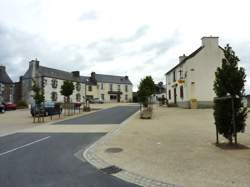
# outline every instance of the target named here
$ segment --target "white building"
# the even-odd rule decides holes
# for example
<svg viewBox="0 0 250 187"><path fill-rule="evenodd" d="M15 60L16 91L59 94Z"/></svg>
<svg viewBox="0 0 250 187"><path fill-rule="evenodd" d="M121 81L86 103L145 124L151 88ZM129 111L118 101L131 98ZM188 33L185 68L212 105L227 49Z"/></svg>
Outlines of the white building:
<svg viewBox="0 0 250 187"><path fill-rule="evenodd" d="M29 104L33 102L32 93L32 80L35 80L43 89L46 102L47 101L64 102L66 98L60 93L61 87L66 79L74 83L75 87L74 91L70 98L72 102L83 102L85 97L92 98L97 98L101 99L105 102L128 102L132 101L132 84L127 76L117 76L96 74L93 72L90 77L86 76L81 76L79 71L68 72L51 68L45 67L40 65L38 60L32 60L29 64L29 68L25 74L21 77L22 91L22 100L26 101Z"/></svg>
<svg viewBox="0 0 250 187"><path fill-rule="evenodd" d="M217 67L221 67L222 61L224 57L223 49L219 46L218 41L219 37L202 37L202 45L198 49L188 56L183 55L179 57L179 63L173 68L165 74L166 78L166 86L167 98L170 104L176 105L185 108L205 108L213 106L213 99L215 96L213 89L213 85L215 78L215 74Z"/></svg>
<svg viewBox="0 0 250 187"><path fill-rule="evenodd" d="M109 75L97 74L94 72L92 72L90 77L89 78L88 77L86 82L87 86L87 92L86 96L90 98L99 98L104 101L107 102L132 102L132 91L133 87L132 84L129 79L128 76L119 76Z"/></svg>

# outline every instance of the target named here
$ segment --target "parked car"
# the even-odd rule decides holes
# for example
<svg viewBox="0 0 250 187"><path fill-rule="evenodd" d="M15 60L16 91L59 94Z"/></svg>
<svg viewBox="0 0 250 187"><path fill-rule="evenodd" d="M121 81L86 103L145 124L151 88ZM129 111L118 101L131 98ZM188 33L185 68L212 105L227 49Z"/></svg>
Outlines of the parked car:
<svg viewBox="0 0 250 187"><path fill-rule="evenodd" d="M42 103L40 107L40 109L34 102L31 106L31 110L30 111L32 116L39 114L40 111L40 114L44 116L48 116L53 115L60 114L62 113L62 109L59 103L52 102L48 101L47 101L43 103Z"/></svg>
<svg viewBox="0 0 250 187"><path fill-rule="evenodd" d="M93 104L95 103L99 104L103 104L104 103L103 100L102 100L98 98L93 98L95 99L90 99L89 102Z"/></svg>
<svg viewBox="0 0 250 187"><path fill-rule="evenodd" d="M5 104L4 106L1 102L0 105L0 113L4 113L5 111Z"/></svg>
<svg viewBox="0 0 250 187"><path fill-rule="evenodd" d="M5 103L3 103L5 107L6 112L8 110L16 110L17 106L16 108L16 104L9 102Z"/></svg>

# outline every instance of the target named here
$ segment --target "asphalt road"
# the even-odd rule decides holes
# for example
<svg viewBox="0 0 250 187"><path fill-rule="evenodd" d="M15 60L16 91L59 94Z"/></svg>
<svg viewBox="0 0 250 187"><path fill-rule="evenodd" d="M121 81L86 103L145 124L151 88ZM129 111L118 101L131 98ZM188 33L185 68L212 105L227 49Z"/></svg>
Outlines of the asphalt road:
<svg viewBox="0 0 250 187"><path fill-rule="evenodd" d="M80 124L78 125L85 124L119 124L121 123L134 113L139 110L139 106L116 106L118 107L114 107L102 110L80 117L56 123L57 124L73 124L75 125Z"/></svg>
<svg viewBox="0 0 250 187"><path fill-rule="evenodd" d="M125 182L115 177L106 174L98 170L85 161L78 159L76 155L81 155L80 150L84 150L86 147L94 142L104 135L100 133L68 134L54 134L50 133L46 134L28 133L19 133L17 134L11 135L0 138L0 187L136 187L136 185Z"/></svg>

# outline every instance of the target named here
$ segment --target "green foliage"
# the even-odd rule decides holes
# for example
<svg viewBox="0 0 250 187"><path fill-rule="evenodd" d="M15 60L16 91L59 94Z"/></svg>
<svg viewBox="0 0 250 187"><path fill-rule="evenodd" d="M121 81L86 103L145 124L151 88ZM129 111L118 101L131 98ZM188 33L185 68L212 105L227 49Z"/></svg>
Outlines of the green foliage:
<svg viewBox="0 0 250 187"><path fill-rule="evenodd" d="M155 85L153 80L151 76L147 76L143 79L142 79L138 88L138 98L139 102L143 103L144 106L147 107L149 102L149 98L153 93L154 95L155 89Z"/></svg>
<svg viewBox="0 0 250 187"><path fill-rule="evenodd" d="M238 66L239 58L235 54L235 53L228 44L224 49L224 53L225 59L222 60L222 66L218 68L215 74L214 90L217 97L222 97L230 95L234 98L234 104L236 128L236 132L244 132L245 126L245 122L247 115L247 109L243 108L242 99L244 95L244 88L245 80L246 76L244 68ZM232 99L228 99L215 101L214 110L215 124L217 127L219 133L221 134L231 142L232 142L234 133L233 129L232 116L233 115L232 108Z"/></svg>
<svg viewBox="0 0 250 187"><path fill-rule="evenodd" d="M61 85L61 89L60 93L66 97L68 98L67 100L69 103L69 98L73 93L73 92L75 88L75 87L72 81L65 80L62 86Z"/></svg>
<svg viewBox="0 0 250 187"><path fill-rule="evenodd" d="M38 106L42 105L40 104L43 103L45 99L44 94L44 92L42 88L40 88L34 80L32 80L33 84L32 89L34 93L33 99L34 99L37 106Z"/></svg>

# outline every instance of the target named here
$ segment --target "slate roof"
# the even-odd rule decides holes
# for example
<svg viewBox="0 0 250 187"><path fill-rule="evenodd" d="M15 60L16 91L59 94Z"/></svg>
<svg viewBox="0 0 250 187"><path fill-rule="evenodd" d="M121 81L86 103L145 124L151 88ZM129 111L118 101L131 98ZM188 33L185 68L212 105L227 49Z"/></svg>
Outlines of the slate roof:
<svg viewBox="0 0 250 187"><path fill-rule="evenodd" d="M90 76L86 76L74 77L72 73L73 72L69 72L51 68L46 67L42 66L39 66L38 73L39 71L40 76L42 76L60 79L63 80L69 80L73 81L86 83L90 85L96 85L96 82L91 80L91 78ZM110 83L125 84L132 84L128 78L126 81L125 76L103 75L105 74L95 74L95 78L97 81L98 82ZM31 78L31 72L28 70L23 77L24 79Z"/></svg>
<svg viewBox="0 0 250 187"><path fill-rule="evenodd" d="M192 53L185 58L178 64L175 66L164 75L167 75L168 74L178 67L183 64L189 59L193 57L201 51L204 47L205 46L202 46L200 47Z"/></svg>
<svg viewBox="0 0 250 187"><path fill-rule="evenodd" d="M120 76L108 75L100 74L96 74L95 77L97 81L97 82L110 83L125 84L130 84L132 85L131 81L127 78L126 80L125 76Z"/></svg>
<svg viewBox="0 0 250 187"><path fill-rule="evenodd" d="M60 70L55 69L42 66L39 66L39 73L43 76L55 78L65 80L78 81L80 81L80 78L78 77L74 77L72 73L70 72L68 72Z"/></svg>
<svg viewBox="0 0 250 187"><path fill-rule="evenodd" d="M10 78L6 71L5 72L5 68L3 67L1 67L0 70L0 82L2 83L9 84L13 84L13 82Z"/></svg>

